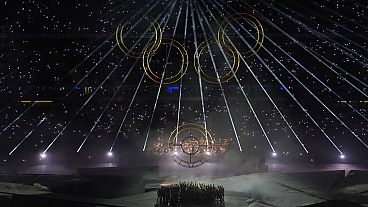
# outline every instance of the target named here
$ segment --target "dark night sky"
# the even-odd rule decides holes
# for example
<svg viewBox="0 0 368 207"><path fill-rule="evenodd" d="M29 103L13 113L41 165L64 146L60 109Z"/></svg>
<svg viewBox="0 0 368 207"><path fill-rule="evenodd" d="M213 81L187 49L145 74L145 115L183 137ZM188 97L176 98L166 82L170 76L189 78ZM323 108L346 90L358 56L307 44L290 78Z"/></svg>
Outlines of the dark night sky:
<svg viewBox="0 0 368 207"><path fill-rule="evenodd" d="M143 73L142 60L126 56L116 45L114 34L119 22L123 20L129 23L128 27L138 23L125 40L130 47L148 27L147 22L137 23L142 16L153 16L161 25L164 38L173 38L185 46L189 58L188 71L182 79L182 88L180 123L203 123L203 119L199 78L194 68L195 38L198 44L208 39L216 37L219 26L230 14L247 13L254 15L263 25L265 37L263 46L255 55L242 59L237 74L238 83L234 78L220 85L202 81L203 96L207 127L216 138L233 138L231 150L239 151L234 128L245 153L257 153L270 155L273 146L279 159L330 162L340 161L339 150L346 155L346 162L362 162L367 155L368 144L368 69L368 21L366 15L368 3L364 1L323 1L311 0L300 2L289 0L274 1L264 0L225 0L192 1L155 1L132 0L86 1L68 1L54 0L41 2L36 0L14 1L1 1L0 51L0 157L2 165L38 162L40 152L47 150L48 154L58 154L64 160L74 160L98 162L111 147L130 104L132 103L113 149L117 154L129 149L141 152L149 129L147 149L157 137L166 138L176 126L179 98L179 91L168 92L169 87L179 86L181 81L168 85L162 85L154 114L153 112L159 85L146 76L139 86ZM155 54L151 66L158 76L162 74L168 56L166 78L175 74L182 61L177 49L173 48L168 57L169 44L162 44ZM218 68L229 70L219 47L211 45L211 50ZM215 76L209 51L205 51L201 57L202 69ZM229 35L239 51L249 50L236 33L228 29ZM151 28L142 42L134 49L141 52L152 36ZM240 26L234 25L249 44L254 44L254 40ZM255 30L244 19L238 21L253 35ZM240 89L239 82L257 115L258 122ZM21 100L50 100L54 103L22 103ZM270 98L298 136L295 136L272 103ZM76 151L87 136L89 136L78 154ZM259 124L261 124L269 139L269 144ZM85 87L92 87L91 93L85 93ZM309 153L304 150L297 138L303 143ZM229 110L235 126L230 123ZM261 89L260 82L269 96ZM226 95L227 108L222 91ZM131 102L136 91L135 99Z"/></svg>

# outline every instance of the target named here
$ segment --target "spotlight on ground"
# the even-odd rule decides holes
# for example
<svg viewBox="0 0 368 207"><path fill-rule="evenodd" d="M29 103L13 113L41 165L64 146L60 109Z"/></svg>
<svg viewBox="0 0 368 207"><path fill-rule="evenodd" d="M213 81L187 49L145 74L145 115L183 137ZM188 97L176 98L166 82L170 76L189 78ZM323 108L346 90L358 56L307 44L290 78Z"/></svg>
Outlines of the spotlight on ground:
<svg viewBox="0 0 368 207"><path fill-rule="evenodd" d="M110 150L107 154L108 157L112 157L113 155L113 154Z"/></svg>
<svg viewBox="0 0 368 207"><path fill-rule="evenodd" d="M45 159L47 157L46 153L41 153L40 156L41 159Z"/></svg>
<svg viewBox="0 0 368 207"><path fill-rule="evenodd" d="M345 159L345 155L343 154L341 154L340 157L340 159Z"/></svg>
<svg viewBox="0 0 368 207"><path fill-rule="evenodd" d="M277 157L277 153L275 152L273 152L272 155L272 157Z"/></svg>

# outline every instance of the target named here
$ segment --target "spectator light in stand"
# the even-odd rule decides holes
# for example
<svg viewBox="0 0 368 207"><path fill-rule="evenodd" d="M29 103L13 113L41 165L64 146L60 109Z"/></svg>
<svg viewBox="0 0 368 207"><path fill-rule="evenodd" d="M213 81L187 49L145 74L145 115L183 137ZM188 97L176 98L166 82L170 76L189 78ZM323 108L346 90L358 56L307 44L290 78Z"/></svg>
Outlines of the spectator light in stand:
<svg viewBox="0 0 368 207"><path fill-rule="evenodd" d="M211 156L211 151L207 150L206 153L206 155Z"/></svg>
<svg viewBox="0 0 368 207"><path fill-rule="evenodd" d="M275 152L273 152L272 155L272 157L277 157L277 153Z"/></svg>

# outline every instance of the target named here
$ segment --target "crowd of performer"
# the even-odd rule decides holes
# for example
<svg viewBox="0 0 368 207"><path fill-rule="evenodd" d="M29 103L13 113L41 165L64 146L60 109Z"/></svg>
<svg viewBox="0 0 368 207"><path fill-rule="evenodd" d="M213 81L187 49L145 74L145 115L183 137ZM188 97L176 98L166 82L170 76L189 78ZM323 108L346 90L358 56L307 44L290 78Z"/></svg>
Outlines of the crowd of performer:
<svg viewBox="0 0 368 207"><path fill-rule="evenodd" d="M209 185L201 183L189 182L191 183L183 182L178 183L180 184L175 184L166 186L162 186L157 192L157 202L156 207L218 207L224 207L224 188L221 186Z"/></svg>

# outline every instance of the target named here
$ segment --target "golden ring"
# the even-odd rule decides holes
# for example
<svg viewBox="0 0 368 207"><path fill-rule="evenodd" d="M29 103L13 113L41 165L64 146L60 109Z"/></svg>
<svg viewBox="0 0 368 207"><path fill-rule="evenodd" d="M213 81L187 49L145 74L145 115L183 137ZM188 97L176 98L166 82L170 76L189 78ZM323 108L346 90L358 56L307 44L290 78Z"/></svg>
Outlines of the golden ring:
<svg viewBox="0 0 368 207"><path fill-rule="evenodd" d="M201 76L206 82L213 83L215 84L220 82L221 83L229 81L230 79L234 77L239 68L240 60L240 56L238 52L233 50L228 47L227 48L231 51L233 59L233 64L230 71L225 76L217 78L218 77L213 77L206 74L202 69L200 63L200 59L203 49L207 47L207 46L211 44L218 44L219 42L215 39L209 39L208 41L208 45L206 41L202 42L198 47L194 55L194 59L195 59L194 63L194 67L198 74L199 72Z"/></svg>
<svg viewBox="0 0 368 207"><path fill-rule="evenodd" d="M246 57L250 57L256 54L251 51L253 50L257 53L262 46L264 39L264 32L263 27L259 20L255 17L254 16L247 13L239 13L230 16L222 23L218 32L218 40L224 45L228 48L232 48L226 43L225 38L225 30L230 23L235 20L244 18L244 16L246 16L245 18L253 24L257 30L257 39L255 44L252 48L251 50L245 52L241 52L237 51L243 56Z"/></svg>
<svg viewBox="0 0 368 207"><path fill-rule="evenodd" d="M137 52L130 49L125 45L123 38L123 31L126 24L122 21L118 26L116 32L116 40L119 47L123 52L124 53L129 56L135 58L143 58L143 52ZM155 51L156 50L157 50L161 43L162 35L162 30L159 24L155 19L151 17L147 17L150 23L154 28L155 32L155 39L152 45L151 43L150 46L149 50Z"/></svg>
<svg viewBox="0 0 368 207"><path fill-rule="evenodd" d="M161 83L166 84L170 84L174 83L184 76L187 70L188 66L188 55L186 50L182 44L177 41L173 39L166 38L162 38L161 40L161 44L166 45L171 45L175 47L181 54L182 61L181 68L178 73L177 73L172 77L166 78L164 77L162 81L162 77L157 76L152 70L149 63L150 63L151 58L154 56L154 52L158 49L155 50L149 49L153 47L150 46L146 48L143 54L143 67L146 75L153 81L157 83Z"/></svg>

